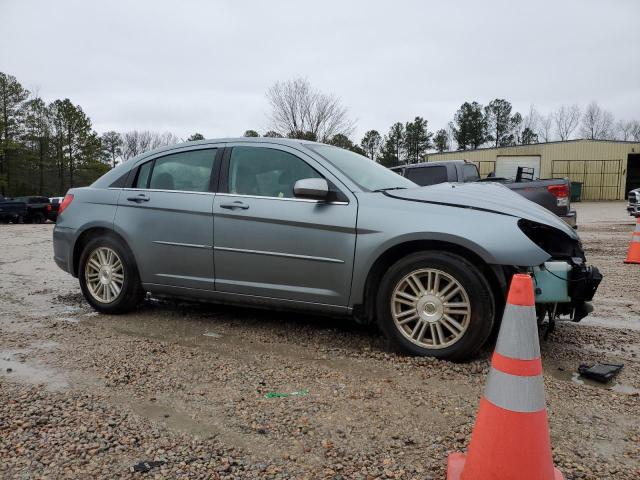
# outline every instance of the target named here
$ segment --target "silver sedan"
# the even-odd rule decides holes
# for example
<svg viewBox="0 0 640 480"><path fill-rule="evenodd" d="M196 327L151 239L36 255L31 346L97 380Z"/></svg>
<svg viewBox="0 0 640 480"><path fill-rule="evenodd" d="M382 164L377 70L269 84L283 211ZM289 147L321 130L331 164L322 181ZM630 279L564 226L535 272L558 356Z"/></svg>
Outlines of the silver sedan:
<svg viewBox="0 0 640 480"><path fill-rule="evenodd" d="M71 189L61 204L54 232L54 259L61 268L77 277L86 300L101 313L124 313L137 307L146 292L215 301L295 309L352 317L361 322L376 322L396 347L408 353L458 359L473 355L489 337L500 314L511 274L526 270L546 281L545 261L565 262L566 282L540 292L540 312L553 309L554 315L569 314L578 319L589 311L585 306L597 286L597 270L587 267L577 234L555 215L497 184L442 184L422 188L369 159L333 146L300 140L243 138L192 142L148 152L111 170L89 187Z"/></svg>

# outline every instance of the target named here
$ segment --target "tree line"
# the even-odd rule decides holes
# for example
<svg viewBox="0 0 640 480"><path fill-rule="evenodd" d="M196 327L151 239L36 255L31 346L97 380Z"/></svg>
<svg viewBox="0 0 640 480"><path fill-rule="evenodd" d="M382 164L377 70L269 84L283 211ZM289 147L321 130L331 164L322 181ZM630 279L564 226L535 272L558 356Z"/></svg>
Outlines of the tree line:
<svg viewBox="0 0 640 480"><path fill-rule="evenodd" d="M266 92L271 107L270 122L272 129L264 135L308 139L332 144L361 153L386 166L420 162L428 151L468 150L483 147L501 147L580 138L600 140L629 140L640 141L640 123L636 120L615 122L612 114L593 102L582 111L578 105L562 106L555 111L543 115L532 105L526 115L514 112L511 103L504 99L494 99L485 106L476 101L463 103L446 127L431 132L427 119L417 115L413 121L393 123L385 136L375 129L366 131L359 143L351 140L354 123L349 120L348 113L335 96L325 94L313 89L306 79L297 79L286 82L278 82ZM255 130L247 130L244 136L259 136Z"/></svg>
<svg viewBox="0 0 640 480"><path fill-rule="evenodd" d="M63 195L69 188L90 184L117 163L159 146L180 142L174 134L143 131L133 131L120 134L116 132L106 132L100 135L93 129L91 120L81 107L67 98L47 102L35 92L31 92L22 86L14 76L0 72L0 196L42 195L46 196Z"/></svg>
<svg viewBox="0 0 640 480"><path fill-rule="evenodd" d="M305 78L274 83L265 93L270 106L268 130L262 136L295 138L324 142L357 152L386 166L420 162L428 151L467 150L488 146L497 147L579 138L629 140L640 141L640 121L615 121L613 115L593 102L583 110L577 105L563 106L547 114L541 114L532 105L526 115L514 112L511 103L504 99L494 99L484 106L475 101L463 103L446 126L435 131L430 130L428 120L418 115L411 121L394 123L384 135L374 129L368 130L359 141L352 140L355 124L338 97L316 90ZM0 196L43 195L50 196L63 194L69 188L89 184L117 164L158 147L183 141L172 133L135 130L124 132L108 131L100 135L93 129L91 120L79 105L66 98L47 102L36 93L28 91L13 76L0 72ZM195 133L186 140L191 141L205 139L201 133ZM244 137L260 137L256 130L246 130Z"/></svg>

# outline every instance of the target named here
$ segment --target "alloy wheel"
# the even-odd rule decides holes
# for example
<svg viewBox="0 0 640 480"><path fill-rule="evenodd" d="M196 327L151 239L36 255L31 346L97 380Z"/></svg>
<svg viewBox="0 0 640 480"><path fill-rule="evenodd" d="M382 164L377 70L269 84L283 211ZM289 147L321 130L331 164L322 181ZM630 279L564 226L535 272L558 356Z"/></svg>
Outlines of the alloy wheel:
<svg viewBox="0 0 640 480"><path fill-rule="evenodd" d="M435 269L427 268L413 271L400 280L393 291L391 298L391 312L396 328L411 342L421 347L429 349L441 349L456 343L465 333L469 324L471 313L471 306L468 295L461 283L448 273Z"/></svg>
<svg viewBox="0 0 640 480"><path fill-rule="evenodd" d="M116 300L121 293L125 278L124 273L124 266L119 256L113 249L106 247L99 247L94 250L87 259L85 269L85 277L87 289L93 298L99 302L104 303L110 303Z"/></svg>

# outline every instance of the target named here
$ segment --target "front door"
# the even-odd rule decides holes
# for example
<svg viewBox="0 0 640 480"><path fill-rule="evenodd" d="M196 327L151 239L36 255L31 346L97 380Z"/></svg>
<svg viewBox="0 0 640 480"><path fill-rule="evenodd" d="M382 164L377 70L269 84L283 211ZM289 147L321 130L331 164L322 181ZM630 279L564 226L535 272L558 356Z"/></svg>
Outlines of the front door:
<svg viewBox="0 0 640 480"><path fill-rule="evenodd" d="M116 229L125 239L133 252L142 282L150 284L210 290L214 289L213 250L213 224L212 213L214 194L211 190L213 168L218 150L214 148L201 148L161 156L142 164L138 167L132 187L123 190L119 199L115 222Z"/></svg>
<svg viewBox="0 0 640 480"><path fill-rule="evenodd" d="M349 298L356 235L355 231L357 207L355 197L338 192L330 174L311 158L292 148L270 144L234 145L223 162L220 189L214 201L214 258L216 273L216 291L331 305L346 306ZM336 192L336 201L326 202L295 198L292 188L298 179L324 177Z"/></svg>

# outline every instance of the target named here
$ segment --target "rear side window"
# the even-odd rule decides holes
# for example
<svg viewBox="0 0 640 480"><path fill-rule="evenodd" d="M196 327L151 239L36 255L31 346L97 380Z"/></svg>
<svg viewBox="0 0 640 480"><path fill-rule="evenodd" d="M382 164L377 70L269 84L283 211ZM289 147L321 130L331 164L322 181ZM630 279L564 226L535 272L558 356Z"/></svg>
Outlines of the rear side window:
<svg viewBox="0 0 640 480"><path fill-rule="evenodd" d="M216 153L216 149L206 149L204 150L196 150L169 155L156 159L151 175L150 184L150 189L175 190L202 192L209 192L210 186L211 174Z"/></svg>
<svg viewBox="0 0 640 480"><path fill-rule="evenodd" d="M478 181L480 178L479 174L478 169L474 164L465 164L463 167L463 182L471 182Z"/></svg>
<svg viewBox="0 0 640 480"><path fill-rule="evenodd" d="M406 169L406 177L410 180L421 186L425 186L448 182L446 167L442 166L436 166L430 167L424 166L426 167L410 168Z"/></svg>
<svg viewBox="0 0 640 480"><path fill-rule="evenodd" d="M133 187L144 189L173 190L184 191L209 192L213 165L216 155L216 149L203 149L172 154L161 157L140 166Z"/></svg>

